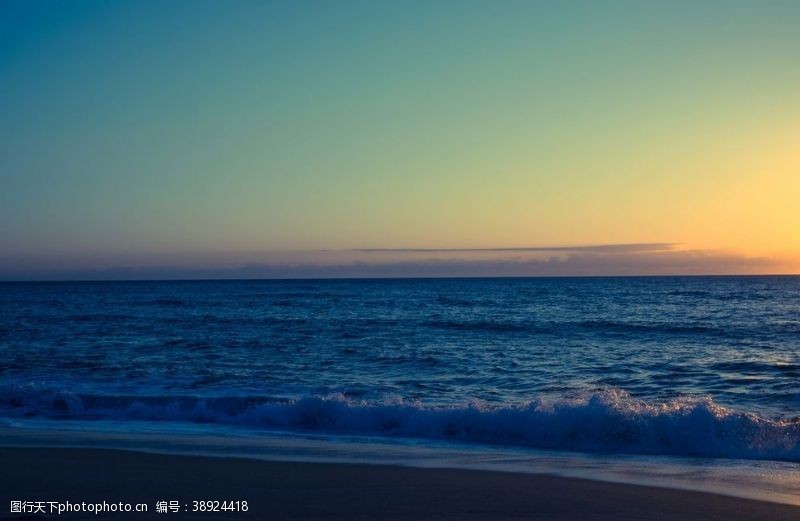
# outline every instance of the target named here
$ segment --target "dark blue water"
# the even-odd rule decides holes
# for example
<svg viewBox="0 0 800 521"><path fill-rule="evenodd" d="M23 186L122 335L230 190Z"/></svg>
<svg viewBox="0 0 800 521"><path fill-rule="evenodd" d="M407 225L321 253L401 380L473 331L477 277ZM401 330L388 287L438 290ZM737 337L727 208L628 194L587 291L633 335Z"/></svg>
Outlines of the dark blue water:
<svg viewBox="0 0 800 521"><path fill-rule="evenodd" d="M139 420L231 425L274 430L378 435L566 449L773 459L800 461L800 299L800 277L667 277L653 278L497 279L75 283L0 283L0 417L66 419L90 422L129 421L133 430Z"/></svg>

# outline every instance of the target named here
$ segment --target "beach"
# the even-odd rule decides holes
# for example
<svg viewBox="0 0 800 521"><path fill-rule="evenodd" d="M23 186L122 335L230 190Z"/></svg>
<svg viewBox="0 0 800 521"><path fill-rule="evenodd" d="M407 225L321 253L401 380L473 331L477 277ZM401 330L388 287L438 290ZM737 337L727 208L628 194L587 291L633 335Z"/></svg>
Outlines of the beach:
<svg viewBox="0 0 800 521"><path fill-rule="evenodd" d="M0 449L3 471L0 475L0 497L3 506L2 519L94 519L113 518L144 519L152 516L176 519L258 519L281 520L327 519L358 520L502 520L510 519L623 521L628 520L795 520L800 518L800 507L687 491L539 475L469 470L427 469L374 465L272 462L235 458L153 454L115 450L29 447ZM148 513L131 513L9 514L9 503L16 500L100 503L147 503ZM192 512L194 501L247 501L247 512ZM182 512L156 513L158 501L179 501Z"/></svg>

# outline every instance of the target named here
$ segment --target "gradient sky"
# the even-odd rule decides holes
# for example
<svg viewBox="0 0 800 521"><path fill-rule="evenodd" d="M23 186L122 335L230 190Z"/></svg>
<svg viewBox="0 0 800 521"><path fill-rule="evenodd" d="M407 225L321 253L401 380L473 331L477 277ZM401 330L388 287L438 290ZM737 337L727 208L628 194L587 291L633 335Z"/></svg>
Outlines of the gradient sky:
<svg viewBox="0 0 800 521"><path fill-rule="evenodd" d="M229 269L240 275L281 275L281 266L327 268L309 274L356 275L387 263L400 269L379 274L426 274L426 267L466 263L479 274L552 274L540 268L557 259L555 274L800 272L800 2L738 1L602 2L423 1L306 2L232 1L7 1L0 2L0 278L51 277L154 268L178 277ZM624 251L508 252L496 248L633 245ZM664 243L656 252L635 245ZM385 247L395 251L351 251ZM268 271L246 272L254 264Z"/></svg>

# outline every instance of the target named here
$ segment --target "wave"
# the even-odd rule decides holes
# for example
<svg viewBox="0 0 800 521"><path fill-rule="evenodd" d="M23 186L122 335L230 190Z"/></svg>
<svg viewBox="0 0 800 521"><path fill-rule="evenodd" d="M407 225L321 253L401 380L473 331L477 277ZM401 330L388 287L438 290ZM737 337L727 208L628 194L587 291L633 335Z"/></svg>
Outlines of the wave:
<svg viewBox="0 0 800 521"><path fill-rule="evenodd" d="M706 297L712 294L708 291L704 290L673 290L665 293L666 295L675 296L698 297Z"/></svg>
<svg viewBox="0 0 800 521"><path fill-rule="evenodd" d="M0 398L0 410L6 417L38 417L91 420L139 420L213 423L258 428L354 435L374 435L578 451L793 461L800 462L800 419L768 419L751 413L735 411L716 404L709 398L679 398L664 402L650 403L634 399L623 391L609 390L576 397L547 400L539 398L522 404L495 405L472 401L457 406L433 407L396 398L374 402L357 401L342 395L288 399L261 396L193 397L91 395L27 384L4 389Z"/></svg>
<svg viewBox="0 0 800 521"><path fill-rule="evenodd" d="M636 333L663 333L667 334L672 333L678 334L707 333L715 332L715 330L709 327L694 325L661 324L657 323L642 323L622 322L603 320L593 320L576 323L578 327L591 330L625 333L629 332Z"/></svg>
<svg viewBox="0 0 800 521"><path fill-rule="evenodd" d="M176 298L162 297L164 298L158 298L151 303L158 306L162 306L171 307L169 306L178 307L185 307L189 305L187 301L182 299Z"/></svg>
<svg viewBox="0 0 800 521"><path fill-rule="evenodd" d="M650 323L639 323L603 320L591 320L575 322L566 321L562 322L533 322L498 320L451 320L445 321L439 320L426 323L430 327L457 330L495 332L525 332L535 334L543 334L562 333L566 331L577 331L581 330L602 333L617 333L692 334L701 334L718 333L719 331L708 327L697 325L689 325Z"/></svg>
<svg viewBox="0 0 800 521"><path fill-rule="evenodd" d="M733 371L745 374L753 374L757 375L768 374L772 372L796 375L800 369L800 364L786 363L772 363L757 361L726 361L724 362L718 362L710 365L709 368L718 371Z"/></svg>
<svg viewBox="0 0 800 521"><path fill-rule="evenodd" d="M434 320L427 323L428 327L455 330L470 331L499 332L535 332L540 330L541 328L526 324L503 321L476 320L472 321L462 320L464 321L452 320L443 321L439 320Z"/></svg>
<svg viewBox="0 0 800 521"><path fill-rule="evenodd" d="M108 321L124 321L138 318L132 315L104 313L94 313L92 314L82 314L70 315L65 318L69 321L76 322L100 322L100 323ZM48 320L47 318L42 321Z"/></svg>

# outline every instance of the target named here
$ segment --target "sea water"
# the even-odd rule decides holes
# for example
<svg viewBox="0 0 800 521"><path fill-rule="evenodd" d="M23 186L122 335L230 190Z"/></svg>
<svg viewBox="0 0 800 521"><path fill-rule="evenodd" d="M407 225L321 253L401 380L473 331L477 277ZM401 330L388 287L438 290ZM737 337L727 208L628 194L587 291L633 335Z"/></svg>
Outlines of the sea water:
<svg viewBox="0 0 800 521"><path fill-rule="evenodd" d="M414 449L400 459L459 465L472 461L510 460L539 469L550 458L606 458L596 477L613 474L613 468L673 469L699 462L720 469L740 468L766 475L778 475L791 489L800 483L800 277L633 277L591 278L11 283L0 284L0 424L0 441L37 439L53 444L83 433L124 433L129 440L148 435L148 449L165 449L195 434L193 446L224 453L246 445L255 453L322 459L319 447L329 443L346 456L379 461L381 456ZM552 468L569 468L562 460Z"/></svg>

